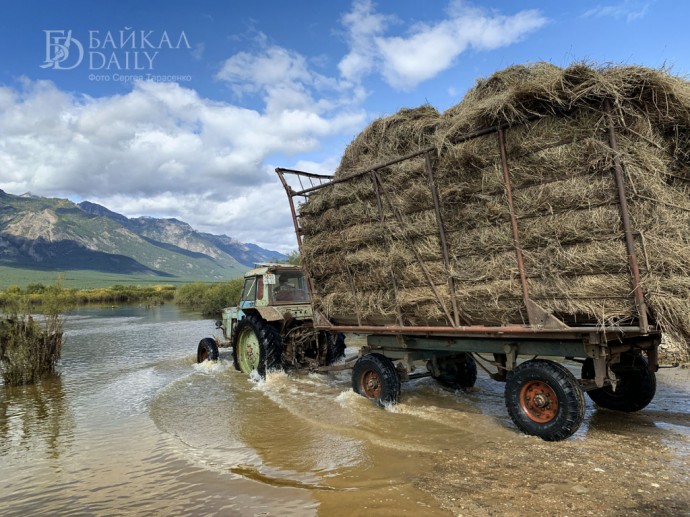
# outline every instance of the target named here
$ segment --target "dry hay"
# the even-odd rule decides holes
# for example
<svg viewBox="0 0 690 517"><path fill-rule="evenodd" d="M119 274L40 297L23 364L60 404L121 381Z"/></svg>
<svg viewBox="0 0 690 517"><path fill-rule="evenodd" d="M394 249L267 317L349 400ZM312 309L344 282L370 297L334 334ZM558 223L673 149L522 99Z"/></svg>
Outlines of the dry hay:
<svg viewBox="0 0 690 517"><path fill-rule="evenodd" d="M424 105L417 108L403 109L393 115L377 119L358 135L346 149L336 173L339 176L368 168L391 158L396 158L416 151L420 148L434 145L436 128L440 118L438 111L430 105Z"/></svg>
<svg viewBox="0 0 690 517"><path fill-rule="evenodd" d="M453 278L454 293L463 323L493 325L527 323L515 253L503 171L495 132L465 141L462 136L486 127L506 124L505 141L510 180L531 299L569 324L635 324L636 316L613 169L615 154L609 143L609 120L615 125L642 284L654 322L676 343L688 343L690 333L690 83L663 71L631 66L597 68L580 63L564 69L547 64L511 67L477 83L461 102L440 115L430 106L404 110L370 124L349 146L336 173L341 178L424 148L433 148L433 169L448 246L448 264L443 259L437 221L423 156L377 169L381 202L377 201L371 174L360 175L317 192L301 207L304 262L314 280L317 304L334 322L391 323L447 325L453 299L449 278ZM611 106L611 119L606 115L604 100Z"/></svg>

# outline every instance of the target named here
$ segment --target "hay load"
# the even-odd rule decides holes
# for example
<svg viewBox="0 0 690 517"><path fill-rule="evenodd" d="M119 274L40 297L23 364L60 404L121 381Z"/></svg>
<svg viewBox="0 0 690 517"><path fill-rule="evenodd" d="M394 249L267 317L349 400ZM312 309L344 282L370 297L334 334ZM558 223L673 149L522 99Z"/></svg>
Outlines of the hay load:
<svg viewBox="0 0 690 517"><path fill-rule="evenodd" d="M338 183L314 193L300 209L300 222L304 233L303 258L316 286L315 304L334 322L349 323L424 325L502 325L530 323L524 296L525 287L534 303L567 324L636 325L638 318L621 216L622 210L614 172L616 161L621 165L636 257L650 320L675 340L686 343L690 340L690 83L662 71L630 66L597 68L581 64L564 69L546 64L510 67L477 84L460 103L440 115L428 105L374 121L348 148L335 175L342 178L425 148L434 148L430 156L420 155ZM492 126L504 126L505 171L495 130L468 140L464 136ZM524 266L524 281L517 264L506 173ZM438 195L438 213L434 203L434 188ZM611 127L618 149L612 148Z"/></svg>

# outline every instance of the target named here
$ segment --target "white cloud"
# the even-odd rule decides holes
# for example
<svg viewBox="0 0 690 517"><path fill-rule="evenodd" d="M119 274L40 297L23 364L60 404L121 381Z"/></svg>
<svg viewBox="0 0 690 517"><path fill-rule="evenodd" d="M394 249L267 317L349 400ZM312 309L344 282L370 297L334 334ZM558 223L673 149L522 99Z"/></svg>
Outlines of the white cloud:
<svg viewBox="0 0 690 517"><path fill-rule="evenodd" d="M350 47L350 51L340 62L338 67L343 78L350 81L359 82L363 76L367 75L374 70L378 57L375 46L372 44L374 39L382 35L389 26L397 21L395 17L375 13L373 3L369 0L355 0L351 11L343 16L341 21L347 32L347 37Z"/></svg>
<svg viewBox="0 0 690 517"><path fill-rule="evenodd" d="M205 50L205 44L202 42L194 45L194 47L191 53L192 56L195 60L200 61L203 57Z"/></svg>
<svg viewBox="0 0 690 517"><path fill-rule="evenodd" d="M304 57L299 54L277 46L271 46L258 53L240 52L232 56L225 61L217 75L217 77L231 83L236 92L253 92L278 84L304 84L312 82L311 73L308 69Z"/></svg>
<svg viewBox="0 0 690 517"><path fill-rule="evenodd" d="M313 61L295 51L272 44L265 35L259 34L254 48L233 54L221 64L215 77L238 97L233 103L204 98L195 91L174 83L138 82L129 93L98 98L64 92L50 82L22 79L16 87L0 87L0 188L12 193L32 192L39 195L87 199L129 216L149 215L182 219L197 228L287 250L296 246L286 197L269 163L280 160L280 165L320 172L334 171L343 140L361 130L368 118L361 105L367 94L363 79L376 72L395 88L408 89L452 66L459 55L469 49L489 50L512 44L547 22L538 11L523 11L510 16L475 8L461 1L451 3L442 21L415 25L402 34L388 34L403 23L397 17L378 13L370 0L355 0L351 10L341 18L349 48L338 64L337 78L318 72L328 66L320 56ZM304 154L316 151L325 155L322 163L304 160ZM261 101L252 109L243 106L246 97ZM335 150L321 148L328 141L339 143ZM193 51L198 58L206 55L203 45Z"/></svg>
<svg viewBox="0 0 690 517"><path fill-rule="evenodd" d="M617 19L623 19L630 22L643 18L655 2L655 0L650 1L630 0L625 0L615 4L599 5L585 12L583 17L611 17Z"/></svg>
<svg viewBox="0 0 690 517"><path fill-rule="evenodd" d="M363 77L375 71L380 72L386 82L395 88L402 90L411 89L421 82L432 78L453 65L459 55L468 50L488 51L514 44L547 23L547 19L537 10L525 10L509 16L473 7L464 1L458 0L450 4L447 13L447 18L434 24L419 23L410 28L407 34L399 36L386 36L385 32L390 23L389 19L373 12L373 5L367 0L354 2L353 9L344 19L344 24L349 31L351 51L339 64L342 75L351 81L361 81Z"/></svg>
<svg viewBox="0 0 690 517"><path fill-rule="evenodd" d="M306 99L286 103L281 109L268 105L261 111L204 98L194 91L173 83L139 82L126 94L99 99L65 93L47 81L24 81L16 88L0 88L0 188L12 193L32 192L41 195L87 199L129 216L150 214L178 218L209 231L237 236L246 235L251 241L292 249L294 242L285 196L275 175L265 164L274 155L289 156L318 149L321 139L344 132L352 133L364 124L363 110L331 103L327 110L305 92Z"/></svg>
<svg viewBox="0 0 690 517"><path fill-rule="evenodd" d="M310 66L306 58L299 53L277 46L267 44L265 35L259 35L259 49L254 52L242 51L226 59L215 77L226 82L239 99L248 94L261 95L265 103L267 113L274 113L295 109L307 112L322 113L356 102L356 96L352 93L349 85L315 72Z"/></svg>

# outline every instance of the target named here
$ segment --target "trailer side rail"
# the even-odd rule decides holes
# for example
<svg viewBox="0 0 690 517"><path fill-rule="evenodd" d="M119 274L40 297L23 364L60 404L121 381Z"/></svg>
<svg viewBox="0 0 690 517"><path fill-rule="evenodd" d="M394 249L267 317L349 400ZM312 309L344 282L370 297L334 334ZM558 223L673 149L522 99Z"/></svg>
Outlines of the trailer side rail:
<svg viewBox="0 0 690 517"><path fill-rule="evenodd" d="M466 142L479 137L494 134L503 177L522 298L528 317L528 325L482 326L468 324L457 301L455 280L450 273L448 245L433 168L434 159L441 150L431 146L341 177L282 168L276 169L288 197L299 249L303 253L303 235L300 227L298 205L320 190L369 175L372 182L372 190L379 208L380 223L385 223L383 205L387 206L395 221L401 224L403 217L390 198L379 172L386 167L418 157L424 157L424 172L431 195L443 262L445 268L450 296L450 307L446 304L437 289L414 243L408 241L409 248L441 308L447 323L445 327L423 327L404 325L399 309L396 275L392 272L391 284L396 304L398 325L363 325L360 310L356 307L357 325L335 325L322 314L318 314L315 323L318 328L342 332L405 335L419 334L436 335L507 335L546 334L577 339L583 336L599 335L606 341L624 335L639 335L658 334L657 330L648 324L648 311L640 282L640 272L634 246L634 238L626 196L624 165L619 156L615 123L610 105L607 100L604 104L607 126L607 143L613 151L614 163L612 173L617 191L617 202L624 231L622 237L626 246L631 288L631 298L634 302L636 317L630 325L571 327L544 309L531 297L527 280L528 276L523 257L519 234L519 223L513 204L510 166L506 150L505 133L514 127L507 124L484 128L453 139L452 144ZM343 261L342 267L353 295L356 295L355 283L348 265ZM531 116L520 125L529 124L545 117ZM314 287L307 266L306 271L312 296Z"/></svg>

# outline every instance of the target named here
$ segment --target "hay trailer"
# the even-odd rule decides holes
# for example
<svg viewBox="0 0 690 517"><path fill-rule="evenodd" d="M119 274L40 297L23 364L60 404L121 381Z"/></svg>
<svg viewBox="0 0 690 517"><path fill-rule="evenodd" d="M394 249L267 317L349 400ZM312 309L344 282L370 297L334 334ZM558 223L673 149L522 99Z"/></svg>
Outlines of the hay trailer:
<svg viewBox="0 0 690 517"><path fill-rule="evenodd" d="M505 133L510 127L506 125L486 128L458 138L455 142L495 135L497 154L503 176L523 305L528 321L505 325L462 325L462 308L455 295L462 287L457 284L448 264L453 250L448 247L433 164L439 150L435 147L429 147L354 173L332 176L282 168L275 169L287 194L312 301L314 328L331 333L355 333L367 336L367 344L351 362L336 368L352 367L352 384L354 391L383 405L397 402L402 381L429 375L452 388L468 388L475 384L478 364L496 380L505 382L505 403L511 419L522 432L552 441L564 439L574 434L584 419L585 409L584 392L600 407L627 412L637 411L648 405L655 395L660 331L647 307L641 284L625 190L623 167L616 157L612 171L614 190L623 230L620 237L626 244L627 260L620 269L629 273L630 299L636 314L626 322L572 324L544 309L531 297L511 189L510 164L506 154ZM394 321L373 322L357 309L352 314L330 309L322 300L340 293L323 292L323 287L315 282L312 257L304 253L304 235L300 211L314 195L352 181L368 181L377 206L383 240L389 228L404 225L403 214L392 204L390 187L382 178L389 166L420 158L424 160L424 181L430 191L436 223L430 230L438 235L451 303L446 303L413 242L406 243L415 255L416 264L428 283L445 315L445 321L430 325L405 324L399 310ZM348 266L346 245L340 263L353 299L357 299L356 277ZM396 301L400 288L397 270L390 268L390 284ZM607 143L616 152L616 133L611 123ZM573 363L580 363L580 374L577 378L571 370ZM557 359L568 359L571 367L566 369ZM327 371L335 368L324 366L316 370Z"/></svg>

